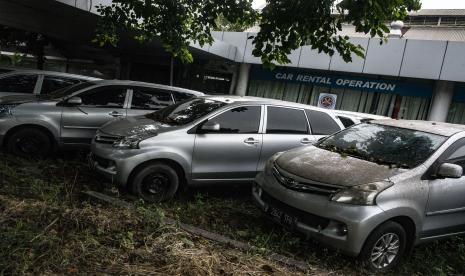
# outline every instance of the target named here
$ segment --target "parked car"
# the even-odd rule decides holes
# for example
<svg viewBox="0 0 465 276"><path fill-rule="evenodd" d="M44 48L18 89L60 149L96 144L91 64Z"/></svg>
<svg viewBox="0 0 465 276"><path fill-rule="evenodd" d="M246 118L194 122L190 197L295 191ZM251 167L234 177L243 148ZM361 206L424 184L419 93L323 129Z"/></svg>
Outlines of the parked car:
<svg viewBox="0 0 465 276"><path fill-rule="evenodd" d="M79 83L83 82L100 80L101 79L85 76L65 73L39 70L16 70L4 69L9 71L0 73L0 96L14 95L43 94L48 94L56 90Z"/></svg>
<svg viewBox="0 0 465 276"><path fill-rule="evenodd" d="M254 199L263 211L277 222L295 229L352 256L358 256L373 270L381 272L396 266L402 258L416 244L465 233L465 178L462 173L465 162L465 126L421 121L381 120L359 124L321 140L313 146L277 153L268 160L265 170L256 177L253 192Z"/></svg>
<svg viewBox="0 0 465 276"><path fill-rule="evenodd" d="M203 95L203 93L186 89L154 84L139 82L110 80L112 81L94 81L77 84L48 95L28 96L5 96L0 103L0 143L9 151L15 154L24 156L35 155L46 156L56 148L88 146L95 134L97 129L112 119L130 116L145 114L193 97Z"/></svg>
<svg viewBox="0 0 465 276"><path fill-rule="evenodd" d="M355 112L340 110L336 110L334 111L337 117L343 124L346 128L359 123L368 121L373 120L392 119L389 117L383 116L366 113Z"/></svg>
<svg viewBox="0 0 465 276"><path fill-rule="evenodd" d="M314 143L319 138L343 129L343 125L336 118L331 111L294 103L250 97L224 96L207 96L186 101L147 115L117 120L103 126L98 132L92 144L92 163L97 171L117 184L128 188L146 201L158 201L171 198L182 184L190 185L213 184L251 183L258 171L262 170L267 159L276 152Z"/></svg>

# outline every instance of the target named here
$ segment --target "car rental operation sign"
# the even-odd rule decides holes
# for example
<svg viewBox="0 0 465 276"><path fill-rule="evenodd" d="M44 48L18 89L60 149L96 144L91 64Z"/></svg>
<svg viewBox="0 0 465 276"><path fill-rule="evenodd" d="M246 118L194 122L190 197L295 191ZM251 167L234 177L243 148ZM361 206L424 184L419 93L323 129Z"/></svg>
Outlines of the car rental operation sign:
<svg viewBox="0 0 465 276"><path fill-rule="evenodd" d="M331 87L345 89L362 90L374 92L399 94L408 96L429 97L432 95L432 86L420 83L413 83L392 79L370 78L358 76L328 74L324 74L321 72L308 72L289 69L272 71L258 68L253 68L251 75L251 80L271 80L288 82Z"/></svg>

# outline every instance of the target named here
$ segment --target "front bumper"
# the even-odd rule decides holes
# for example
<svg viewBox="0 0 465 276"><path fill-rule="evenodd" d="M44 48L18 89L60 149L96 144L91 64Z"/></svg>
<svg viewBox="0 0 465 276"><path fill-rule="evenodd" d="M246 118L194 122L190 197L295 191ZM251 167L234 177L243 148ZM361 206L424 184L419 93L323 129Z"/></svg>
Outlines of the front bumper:
<svg viewBox="0 0 465 276"><path fill-rule="evenodd" d="M358 256L366 239L373 229L384 221L385 215L382 209L377 206L360 206L350 205L332 202L325 196L314 194L295 191L289 189L283 186L275 179L273 175L262 172L256 177L253 189L253 196L256 203L262 210L268 214L270 209L274 210L279 209L285 214L290 216L296 219L292 226L296 230L303 233L312 238L339 250L348 255L353 256Z"/></svg>

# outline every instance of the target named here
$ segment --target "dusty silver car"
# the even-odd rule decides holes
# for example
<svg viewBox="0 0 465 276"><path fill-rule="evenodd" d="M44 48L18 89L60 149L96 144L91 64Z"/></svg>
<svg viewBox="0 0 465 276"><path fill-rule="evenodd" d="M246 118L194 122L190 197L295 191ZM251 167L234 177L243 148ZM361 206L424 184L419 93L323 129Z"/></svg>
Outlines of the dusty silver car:
<svg viewBox="0 0 465 276"><path fill-rule="evenodd" d="M353 256L358 256L372 269L379 272L396 266L403 256L419 243L465 233L465 178L462 173L465 162L465 126L421 121L378 120L359 124L328 137L311 146L276 154L268 160L265 170L256 177L253 193L256 202L271 218L280 223L295 229Z"/></svg>
<svg viewBox="0 0 465 276"><path fill-rule="evenodd" d="M139 82L111 80L112 81L95 81L77 84L47 95L11 96L5 96L0 99L0 143L9 151L17 155L27 156L34 155L45 156L55 149L70 147L88 147L98 128L110 121L117 118L146 114L184 100L204 94L199 92L175 87Z"/></svg>
<svg viewBox="0 0 465 276"><path fill-rule="evenodd" d="M127 187L147 201L156 201L171 198L181 185L251 183L258 171L262 170L267 159L276 152L314 143L317 139L340 130L344 126L330 111L304 105L281 101L249 97L225 96L206 96L179 103L151 114L117 120L107 124L99 130L92 144L92 163L97 171L110 179L116 184Z"/></svg>

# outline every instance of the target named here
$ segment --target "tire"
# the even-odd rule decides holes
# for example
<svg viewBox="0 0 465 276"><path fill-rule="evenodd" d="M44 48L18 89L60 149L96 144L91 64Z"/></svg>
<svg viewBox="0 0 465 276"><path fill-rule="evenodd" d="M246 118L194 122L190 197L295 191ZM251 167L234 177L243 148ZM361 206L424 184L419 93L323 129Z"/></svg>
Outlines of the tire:
<svg viewBox="0 0 465 276"><path fill-rule="evenodd" d="M23 157L38 157L42 158L46 157L51 153L53 148L53 144L49 136L43 131L39 129L35 128L25 128L14 132L9 138L6 144L7 151L15 155Z"/></svg>
<svg viewBox="0 0 465 276"><path fill-rule="evenodd" d="M407 235L405 229L399 224L392 221L388 221L377 227L368 237L363 247L359 257L360 259L368 270L373 272L382 273L390 270L397 266L401 262L405 252L407 241ZM387 247L386 245L391 245Z"/></svg>
<svg viewBox="0 0 465 276"><path fill-rule="evenodd" d="M171 166L161 163L153 163L146 166L141 169L135 174L132 185L132 189L133 193L141 198L145 201L155 203L166 201L173 198L179 187L180 179L176 171Z"/></svg>

